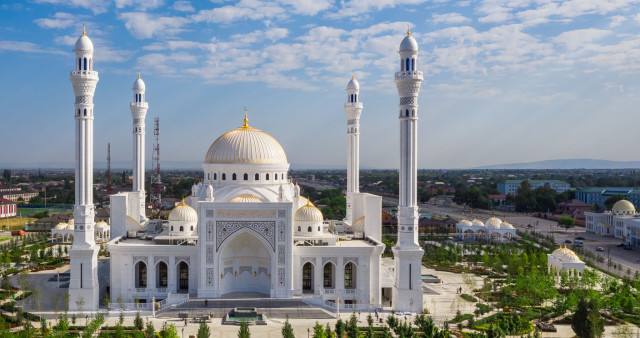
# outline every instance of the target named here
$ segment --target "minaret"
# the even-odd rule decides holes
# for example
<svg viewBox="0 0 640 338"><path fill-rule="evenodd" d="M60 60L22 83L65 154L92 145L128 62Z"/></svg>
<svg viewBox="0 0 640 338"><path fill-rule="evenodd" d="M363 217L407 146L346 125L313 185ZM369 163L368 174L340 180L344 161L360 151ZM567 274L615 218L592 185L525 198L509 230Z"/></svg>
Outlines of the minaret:
<svg viewBox="0 0 640 338"><path fill-rule="evenodd" d="M70 77L75 95L75 194L74 217L74 240L69 252L70 260L71 278L69 288L70 301L69 306L70 310L96 311L98 307L97 253L99 248L95 245L94 234L93 174L93 97L98 80L98 72L93 70L93 44L87 36L83 26L83 33L75 44L75 70L71 71Z"/></svg>
<svg viewBox="0 0 640 338"><path fill-rule="evenodd" d="M399 202L398 209L398 232L396 245L392 248L394 253L396 281L393 290L393 304L396 311L403 311L422 312L423 305L421 275L421 263L423 252L418 243L417 171L417 143L418 96L423 75L418 69L417 65L418 47L417 43L408 30L407 35L400 44L400 71L395 73L395 81L400 99L399 106L400 134Z"/></svg>
<svg viewBox="0 0 640 338"><path fill-rule="evenodd" d="M363 106L359 99L359 83L352 74L352 78L349 82L347 88L347 102L343 105L347 118L347 204L345 222L352 225L353 219L352 207L353 205L353 194L359 192L359 119Z"/></svg>
<svg viewBox="0 0 640 338"><path fill-rule="evenodd" d="M145 190L145 119L148 108L148 104L146 101L145 88L145 84L138 73L138 77L134 83L133 88L133 93L134 99L130 104L130 109L133 121L133 191L140 193L140 211L139 222L142 223L146 221L145 206L146 195Z"/></svg>

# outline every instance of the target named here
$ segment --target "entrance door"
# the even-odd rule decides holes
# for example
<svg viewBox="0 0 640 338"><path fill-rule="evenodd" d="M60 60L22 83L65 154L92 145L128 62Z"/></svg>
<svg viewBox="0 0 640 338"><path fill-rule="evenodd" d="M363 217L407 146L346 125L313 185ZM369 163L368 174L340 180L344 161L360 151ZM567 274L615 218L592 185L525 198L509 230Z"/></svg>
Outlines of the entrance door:
<svg viewBox="0 0 640 338"><path fill-rule="evenodd" d="M184 261L179 264L178 268L179 274L178 273L179 279L179 290L182 291L188 291L189 287L189 267Z"/></svg>
<svg viewBox="0 0 640 338"><path fill-rule="evenodd" d="M313 265L309 262L308 262L303 266L302 275L302 279L303 293L312 293L314 292L313 287Z"/></svg>

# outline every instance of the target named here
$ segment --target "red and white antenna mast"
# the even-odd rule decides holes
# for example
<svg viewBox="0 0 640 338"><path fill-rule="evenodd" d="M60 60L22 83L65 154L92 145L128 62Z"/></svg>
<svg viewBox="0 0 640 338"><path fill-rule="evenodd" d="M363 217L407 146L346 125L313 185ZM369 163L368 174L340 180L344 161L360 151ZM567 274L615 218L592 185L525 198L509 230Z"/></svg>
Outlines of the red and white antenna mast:
<svg viewBox="0 0 640 338"><path fill-rule="evenodd" d="M161 204L162 184L160 172L160 155L159 132L159 117L154 118L155 125L154 130L155 142L153 147L152 160L152 170L150 178L150 201L153 205L156 210L161 210Z"/></svg>

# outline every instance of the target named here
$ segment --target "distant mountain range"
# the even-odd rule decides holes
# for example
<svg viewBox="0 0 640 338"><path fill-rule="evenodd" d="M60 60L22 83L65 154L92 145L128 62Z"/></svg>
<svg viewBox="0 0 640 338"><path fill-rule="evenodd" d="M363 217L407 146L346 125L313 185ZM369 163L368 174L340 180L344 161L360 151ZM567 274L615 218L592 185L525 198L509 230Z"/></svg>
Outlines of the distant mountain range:
<svg viewBox="0 0 640 338"><path fill-rule="evenodd" d="M557 160L548 160L533 162L506 164L501 164L476 167L471 169L619 169L640 168L640 161L616 161L592 159L559 159Z"/></svg>

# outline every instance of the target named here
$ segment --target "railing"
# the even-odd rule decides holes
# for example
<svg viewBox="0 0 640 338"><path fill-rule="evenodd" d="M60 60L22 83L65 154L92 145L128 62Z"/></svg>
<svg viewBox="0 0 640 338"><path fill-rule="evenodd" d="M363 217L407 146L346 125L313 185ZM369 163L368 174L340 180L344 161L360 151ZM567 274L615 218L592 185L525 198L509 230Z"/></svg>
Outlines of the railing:
<svg viewBox="0 0 640 338"><path fill-rule="evenodd" d="M152 304L150 303L110 303L109 305L109 309L112 310L122 310L126 311L135 310L146 310L151 311L152 309Z"/></svg>
<svg viewBox="0 0 640 338"><path fill-rule="evenodd" d="M345 289L345 293L348 294L354 294L356 293L356 289Z"/></svg>
<svg viewBox="0 0 640 338"><path fill-rule="evenodd" d="M333 309L337 308L336 307L336 303L333 301L326 300L325 303L325 305Z"/></svg>
<svg viewBox="0 0 640 338"><path fill-rule="evenodd" d="M146 293L147 291L147 289L145 288L136 288L135 291L137 293Z"/></svg>
<svg viewBox="0 0 640 338"><path fill-rule="evenodd" d="M156 293L167 293L167 288L156 288Z"/></svg>
<svg viewBox="0 0 640 338"><path fill-rule="evenodd" d="M72 70L72 75L98 75L98 73L97 71L83 70L74 70L73 72Z"/></svg>
<svg viewBox="0 0 640 338"><path fill-rule="evenodd" d="M424 77L423 76L423 73L420 71L404 71L400 72L396 72L395 75L395 79L400 78L408 76L416 76L420 78Z"/></svg>
<svg viewBox="0 0 640 338"><path fill-rule="evenodd" d="M324 291L325 294L333 294L335 293L335 289L331 288L325 288Z"/></svg>

